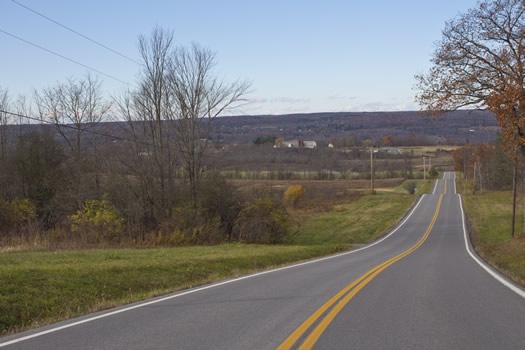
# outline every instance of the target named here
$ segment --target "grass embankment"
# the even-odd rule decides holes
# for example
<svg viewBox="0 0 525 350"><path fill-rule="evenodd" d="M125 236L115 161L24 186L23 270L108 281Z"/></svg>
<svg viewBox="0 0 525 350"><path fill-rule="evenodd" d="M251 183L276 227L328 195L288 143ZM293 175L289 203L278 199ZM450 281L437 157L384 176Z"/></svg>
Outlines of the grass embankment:
<svg viewBox="0 0 525 350"><path fill-rule="evenodd" d="M417 182L416 193L417 195L428 194L432 192L434 185L436 180L413 180Z"/></svg>
<svg viewBox="0 0 525 350"><path fill-rule="evenodd" d="M463 195L465 211L471 225L471 231L472 241L478 254L484 259L507 275L521 285L525 286L525 235L514 239L511 238L512 199L511 192L489 192L474 195L468 194ZM518 236L522 230L523 215L521 205L517 209L516 231Z"/></svg>
<svg viewBox="0 0 525 350"><path fill-rule="evenodd" d="M323 213L310 212L302 218L302 224L289 238L285 245L260 245L226 244L210 246L142 249L107 249L46 252L16 251L0 253L0 334L16 331L163 294L201 284L332 253L349 248L353 244L367 243L383 234L395 225L415 200L415 196L397 193L381 193L374 195L366 195L348 204L334 206L333 210Z"/></svg>
<svg viewBox="0 0 525 350"><path fill-rule="evenodd" d="M415 179L410 180L406 180L402 182L399 186L388 188L378 188L377 191L380 192L388 192L393 193L406 194L407 190L404 186L406 182L412 182L416 183L416 195L421 195L431 193L433 189L436 180L432 179L431 180Z"/></svg>
<svg viewBox="0 0 525 350"><path fill-rule="evenodd" d="M0 254L0 327L0 333L26 328L68 318L184 288L246 273L268 267L292 262L334 252L335 247L331 246L253 245L225 244L216 246L207 246L149 249L113 249L46 252L13 252Z"/></svg>
<svg viewBox="0 0 525 350"><path fill-rule="evenodd" d="M415 196L403 194L379 192L375 195L368 195L348 204L336 205L332 211L308 218L299 216L296 220L301 221L305 218L304 223L299 226L295 233L289 237L290 241L295 244L317 245L338 244L348 245L368 243L385 233L396 224L415 200Z"/></svg>

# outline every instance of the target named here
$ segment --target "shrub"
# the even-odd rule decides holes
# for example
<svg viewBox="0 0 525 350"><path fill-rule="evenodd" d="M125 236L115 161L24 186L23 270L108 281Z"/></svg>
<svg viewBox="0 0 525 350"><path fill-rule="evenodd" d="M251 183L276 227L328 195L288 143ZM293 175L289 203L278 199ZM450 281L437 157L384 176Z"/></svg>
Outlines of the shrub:
<svg viewBox="0 0 525 350"><path fill-rule="evenodd" d="M12 201L0 201L0 231L6 232L13 229L19 229L21 226L29 224L35 220L36 216L36 211L34 205L27 199L16 199Z"/></svg>
<svg viewBox="0 0 525 350"><path fill-rule="evenodd" d="M284 194L284 199L285 203L287 203L291 204L294 209L297 205L300 200L304 197L305 191L304 187L300 185L292 185L287 188L287 189Z"/></svg>
<svg viewBox="0 0 525 350"><path fill-rule="evenodd" d="M263 197L256 200L254 203L247 206L241 211L235 225L235 232L239 241L249 243L280 243L284 238L288 229L288 218L285 210L275 205L271 198L267 197Z"/></svg>
<svg viewBox="0 0 525 350"><path fill-rule="evenodd" d="M235 222L242 208L242 197L237 188L225 180L223 176L217 172L210 172L200 186L199 201L198 206L202 209L202 213L207 217L210 222L218 218L220 222L220 227L226 239L230 239Z"/></svg>
<svg viewBox="0 0 525 350"><path fill-rule="evenodd" d="M402 186L410 194L415 194L416 189L417 185L418 184L414 181L405 181Z"/></svg>
<svg viewBox="0 0 525 350"><path fill-rule="evenodd" d="M219 217L209 217L206 212L206 211L200 208L195 208L191 206L176 208L175 212L174 225L168 230L164 229L164 230L169 238L166 243L175 244L214 244L219 243L224 240L224 235L221 229L221 225Z"/></svg>
<svg viewBox="0 0 525 350"><path fill-rule="evenodd" d="M20 136L17 141L14 156L14 163L16 170L16 174L19 182L23 185L25 196L34 202L39 208L43 206L48 202L59 192L64 190L65 183L64 178L63 164L66 158L62 147L58 142L54 140L50 133L31 132Z"/></svg>
<svg viewBox="0 0 525 350"><path fill-rule="evenodd" d="M71 223L71 228L72 232L83 235L90 241L100 242L101 240L114 241L120 239L124 229L124 222L116 211L107 200L103 199L101 200L90 200L86 201L82 210L79 210L69 216Z"/></svg>
<svg viewBox="0 0 525 350"><path fill-rule="evenodd" d="M429 178L433 179L438 177L439 174L436 168L435 167L431 167L431 169L429 171Z"/></svg>

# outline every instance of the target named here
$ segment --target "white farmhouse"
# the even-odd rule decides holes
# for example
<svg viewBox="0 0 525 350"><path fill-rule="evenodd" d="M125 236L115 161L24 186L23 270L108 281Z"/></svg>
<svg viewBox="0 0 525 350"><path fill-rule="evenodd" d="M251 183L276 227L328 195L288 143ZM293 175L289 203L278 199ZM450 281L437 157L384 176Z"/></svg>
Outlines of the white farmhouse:
<svg viewBox="0 0 525 350"><path fill-rule="evenodd" d="M316 141L304 141L304 148L314 149L317 148L317 144Z"/></svg>

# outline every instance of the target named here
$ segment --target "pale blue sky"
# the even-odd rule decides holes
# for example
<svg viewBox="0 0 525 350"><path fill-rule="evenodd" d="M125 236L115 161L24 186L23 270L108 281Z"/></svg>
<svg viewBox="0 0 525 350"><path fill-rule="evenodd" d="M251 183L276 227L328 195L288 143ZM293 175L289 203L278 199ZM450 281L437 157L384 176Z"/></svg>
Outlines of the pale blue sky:
<svg viewBox="0 0 525 350"><path fill-rule="evenodd" d="M236 112L253 114L334 111L418 110L414 102L414 74L426 71L430 65L429 59L446 21L476 4L475 0L286 1L238 1L82 0L18 0L24 4L116 50L137 59L137 35L148 32L156 25L174 30L176 43L185 45L195 41L217 52L219 74L227 79L245 78L253 82L252 102ZM14 34L133 84L139 66L86 41L7 0L0 0L0 29ZM31 94L32 88L40 88L67 78L84 74L87 70L0 33L0 87L9 89L12 94ZM101 76L107 94L115 94L126 85Z"/></svg>

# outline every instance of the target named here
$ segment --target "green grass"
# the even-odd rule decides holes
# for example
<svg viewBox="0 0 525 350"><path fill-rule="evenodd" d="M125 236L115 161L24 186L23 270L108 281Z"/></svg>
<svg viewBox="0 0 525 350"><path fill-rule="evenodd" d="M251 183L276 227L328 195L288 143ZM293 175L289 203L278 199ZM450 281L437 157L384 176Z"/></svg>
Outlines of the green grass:
<svg viewBox="0 0 525 350"><path fill-rule="evenodd" d="M510 277L520 284L525 285L525 235L519 237L522 230L523 214L522 206L520 204L517 209L516 231L518 237L512 240L511 233L512 203L511 192L489 192L473 195L469 193L463 195L466 214L470 221L471 225L471 232L474 246L480 255L491 264L501 270ZM458 190L462 188L464 186L459 186Z"/></svg>
<svg viewBox="0 0 525 350"><path fill-rule="evenodd" d="M289 238L293 244L319 245L330 244L342 244L346 245L367 243L377 238L395 225L407 211L417 197L406 194L379 192L375 195L367 195L351 203L337 206L330 212L314 216L307 219L300 225L294 234Z"/></svg>
<svg viewBox="0 0 525 350"><path fill-rule="evenodd" d="M404 187L404 183L409 181L414 182L416 182L416 195L420 196L420 195L432 193L433 188L436 180L435 180L410 179L412 180L406 180L398 186L391 189L381 189L381 191L388 192L390 192L402 194L406 194L408 193L406 189Z"/></svg>
<svg viewBox="0 0 525 350"><path fill-rule="evenodd" d="M0 254L0 334L40 325L131 302L185 288L247 273L270 267L332 253L339 249L335 245L314 246L225 244L216 246L207 246L151 249L118 249L41 252L13 252Z"/></svg>
<svg viewBox="0 0 525 350"><path fill-rule="evenodd" d="M415 200L417 196L395 193L379 193L375 195L366 195L348 204L338 206L326 213L310 213L296 232L291 234L286 244L274 245L225 244L212 246L141 249L107 249L63 251L5 251L0 253L0 335L61 320L202 284L277 266L333 253L349 248L354 244L367 243L382 235L396 224Z"/></svg>
<svg viewBox="0 0 525 350"><path fill-rule="evenodd" d="M413 180L417 182L416 194L418 195L427 194L431 193L436 180Z"/></svg>

